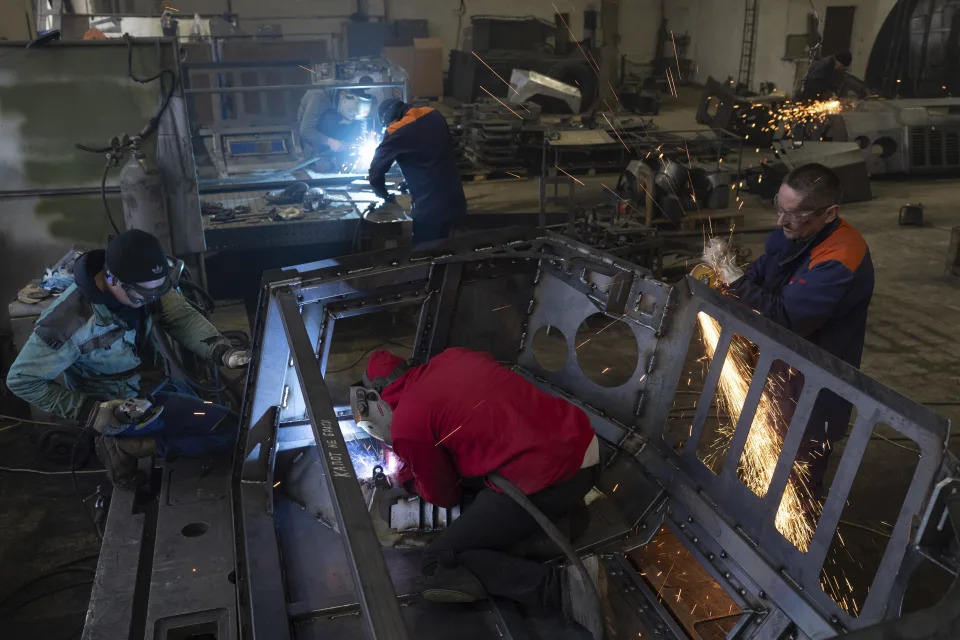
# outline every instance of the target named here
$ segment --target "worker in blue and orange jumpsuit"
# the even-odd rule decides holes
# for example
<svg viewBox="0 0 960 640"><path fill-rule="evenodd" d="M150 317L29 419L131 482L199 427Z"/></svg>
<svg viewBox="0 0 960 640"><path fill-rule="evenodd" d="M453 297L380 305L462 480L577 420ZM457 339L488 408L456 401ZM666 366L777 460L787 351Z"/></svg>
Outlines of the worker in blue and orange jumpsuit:
<svg viewBox="0 0 960 640"><path fill-rule="evenodd" d="M403 463L390 484L418 493L425 501L441 507L454 507L464 500L464 483L496 472L515 485L549 518L560 518L584 508L584 499L599 475L600 443L585 413L567 401L538 389L533 383L499 364L490 354L462 348L449 348L417 367L384 350L371 354L362 385L350 387L351 404L358 427L390 446ZM558 608L598 638L613 624L610 611L597 612L578 573L569 567L554 567L512 555L506 551L538 531L538 522L513 499L490 485L478 484L480 490L459 516L426 547L423 560L423 598L437 602L466 602L493 595L523 603ZM592 556L583 561L602 598L607 581L599 558Z"/></svg>
<svg viewBox="0 0 960 640"><path fill-rule="evenodd" d="M819 164L808 164L795 169L786 176L774 201L779 229L768 237L764 253L744 271L736 265L728 244L714 239L704 255L706 263L714 265L729 294L767 318L801 336L854 367L860 367L865 337L868 308L874 288L874 269L866 242L857 230L838 216L843 187L833 170ZM808 464L810 493L816 498L822 497L827 461L833 443L846 436L852 405L828 389L823 389L814 406L797 459ZM778 360L771 371L782 387L777 393L784 421L788 426L803 386L803 377Z"/></svg>
<svg viewBox="0 0 960 640"><path fill-rule="evenodd" d="M385 175L394 162L398 164L412 196L413 240L418 244L448 237L466 214L466 201L454 153L452 140L444 117L436 109L429 107L413 108L399 100L391 99L382 102L378 109L379 118L386 131L383 140L377 149L369 170L369 181L375 193L387 203L395 202L395 197L386 190Z"/></svg>

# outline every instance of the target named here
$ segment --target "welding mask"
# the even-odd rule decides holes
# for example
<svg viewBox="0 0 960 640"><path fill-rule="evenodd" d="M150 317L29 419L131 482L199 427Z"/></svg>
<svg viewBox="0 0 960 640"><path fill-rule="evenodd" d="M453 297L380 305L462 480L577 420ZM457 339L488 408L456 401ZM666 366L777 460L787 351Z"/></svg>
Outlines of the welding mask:
<svg viewBox="0 0 960 640"><path fill-rule="evenodd" d="M351 386L349 390L352 409L356 425L372 437L382 441L389 445L392 444L390 429L392 418L392 410L389 404L384 400L376 390L357 385Z"/></svg>
<svg viewBox="0 0 960 640"><path fill-rule="evenodd" d="M337 111L345 120L353 121L362 120L370 116L372 102L370 98L344 91L339 94Z"/></svg>

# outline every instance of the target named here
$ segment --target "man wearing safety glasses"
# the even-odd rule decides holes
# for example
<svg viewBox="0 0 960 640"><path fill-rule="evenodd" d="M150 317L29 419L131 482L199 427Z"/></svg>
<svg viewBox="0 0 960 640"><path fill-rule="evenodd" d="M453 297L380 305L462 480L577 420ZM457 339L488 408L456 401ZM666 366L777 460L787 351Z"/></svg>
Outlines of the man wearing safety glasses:
<svg viewBox="0 0 960 640"><path fill-rule="evenodd" d="M75 280L41 316L33 332L10 369L6 384L14 394L43 410L93 429L97 435L97 449L113 482L119 486L132 486L136 478L136 459L156 455L203 456L229 447L233 434L214 433L210 420L170 420L174 413L184 413L181 395L170 404L179 410L168 412L166 423L157 421L148 428L126 400L140 396L140 373L144 348L160 328L196 356L232 368L244 367L250 360L249 350L239 350L179 294L165 253L157 237L139 230L128 230L115 237L104 250L90 251L78 257L74 269ZM211 406L210 417L221 414Z"/></svg>
<svg viewBox="0 0 960 640"><path fill-rule="evenodd" d="M776 323L787 328L855 367L860 366L865 337L867 313L874 286L874 271L868 247L860 233L838 216L843 187L834 172L821 164L808 164L795 169L786 176L774 201L778 229L768 237L764 253L744 271L737 264L729 245L721 239L713 239L704 254L704 262L714 267L730 295ZM850 416L850 404L825 388L819 395L807 426L806 437L798 455L798 461L807 463L809 472L808 485L814 498L823 493L822 483L832 443L845 436ZM781 385L778 393L786 429L803 386L803 377L778 360L772 372Z"/></svg>

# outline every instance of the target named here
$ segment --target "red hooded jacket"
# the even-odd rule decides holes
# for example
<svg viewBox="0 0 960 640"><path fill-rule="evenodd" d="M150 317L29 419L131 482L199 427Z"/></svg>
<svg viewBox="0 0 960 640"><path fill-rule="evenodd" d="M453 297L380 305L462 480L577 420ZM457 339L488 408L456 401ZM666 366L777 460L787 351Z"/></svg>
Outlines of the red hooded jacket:
<svg viewBox="0 0 960 640"><path fill-rule="evenodd" d="M443 507L455 506L461 499L460 478L478 478L496 470L529 495L572 477L579 471L594 434L586 413L568 402L540 390L533 384L495 361L491 355L462 348L450 348L430 359L427 364L413 367L383 391L382 397L393 409L391 432L393 450L412 472L417 492L428 502ZM367 372L370 379L387 375L403 360L382 350L371 355Z"/></svg>

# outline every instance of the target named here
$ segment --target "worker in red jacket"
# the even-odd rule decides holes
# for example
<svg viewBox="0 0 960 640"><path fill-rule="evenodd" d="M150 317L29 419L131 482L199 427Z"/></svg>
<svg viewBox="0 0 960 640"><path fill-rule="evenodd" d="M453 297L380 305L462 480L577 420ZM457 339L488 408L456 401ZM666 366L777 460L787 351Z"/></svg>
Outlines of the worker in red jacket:
<svg viewBox="0 0 960 640"><path fill-rule="evenodd" d="M599 471L599 442L585 412L564 400L546 393L521 376L498 364L491 355L462 348L450 348L417 367L386 351L377 351L370 356L363 385L351 387L351 402L357 424L369 434L389 444L404 464L394 481L415 491L427 502L446 508L461 504L463 481L497 472L518 487L545 514L553 520L582 507ZM435 602L468 602L492 594L528 604L562 607L567 616L603 637L603 623L590 608L585 585L571 569L550 567L508 554L505 550L538 532L538 524L522 507L488 483L455 521L429 544L424 554L424 597ZM605 580L597 557L583 561L602 593Z"/></svg>

